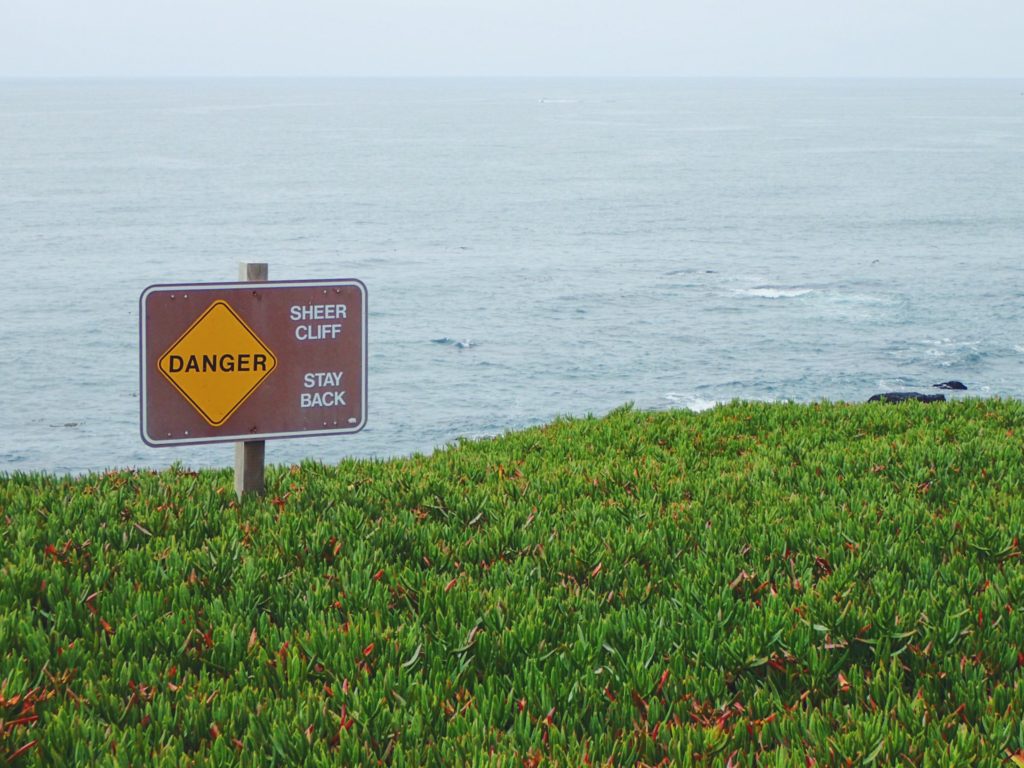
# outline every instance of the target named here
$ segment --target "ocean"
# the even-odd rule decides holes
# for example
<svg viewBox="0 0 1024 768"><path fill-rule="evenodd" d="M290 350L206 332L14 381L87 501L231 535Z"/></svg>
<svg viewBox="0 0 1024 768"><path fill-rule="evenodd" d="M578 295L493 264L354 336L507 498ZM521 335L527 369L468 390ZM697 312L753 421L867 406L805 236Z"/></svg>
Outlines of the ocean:
<svg viewBox="0 0 1024 768"><path fill-rule="evenodd" d="M234 458L230 444L150 449L139 437L139 296L149 284L233 281L240 262L268 262L271 280L358 278L368 287L368 419L359 434L268 442L267 461L276 464L406 455L545 422L562 415L599 415L628 402L641 409L703 409L735 398L771 401L863 400L880 391L920 389L955 378L970 388L953 396L1022 398L1024 350L1024 80L328 79L162 80L0 80L0 470L76 473L119 467L228 466Z"/></svg>

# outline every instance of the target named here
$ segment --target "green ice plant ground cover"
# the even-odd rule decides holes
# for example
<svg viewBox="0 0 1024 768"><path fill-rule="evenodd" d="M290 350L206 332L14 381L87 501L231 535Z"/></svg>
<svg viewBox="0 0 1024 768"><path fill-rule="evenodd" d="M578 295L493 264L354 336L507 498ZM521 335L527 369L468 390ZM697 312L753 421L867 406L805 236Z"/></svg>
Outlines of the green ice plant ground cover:
<svg viewBox="0 0 1024 768"><path fill-rule="evenodd" d="M1019 541L1024 524L1024 405L1014 401L971 400L937 405L733 404L702 413L618 410L605 417L569 420L406 459L270 468L266 498L235 502L228 472L113 472L74 479L22 473L0 477L0 760L15 765L487 765L534 766L629 765L833 766L851 765L1024 765L1024 568Z"/></svg>

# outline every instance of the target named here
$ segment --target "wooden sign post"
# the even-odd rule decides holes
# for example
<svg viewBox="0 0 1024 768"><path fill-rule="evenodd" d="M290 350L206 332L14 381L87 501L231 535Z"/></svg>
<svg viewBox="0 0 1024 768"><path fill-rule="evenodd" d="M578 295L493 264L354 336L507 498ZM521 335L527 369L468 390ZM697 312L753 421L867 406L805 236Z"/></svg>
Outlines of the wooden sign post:
<svg viewBox="0 0 1024 768"><path fill-rule="evenodd" d="M235 442L235 470L234 485L237 496L240 500L247 494L263 495L265 488L265 441L261 440ZM241 262L239 266L239 280L243 282L266 282L268 278L268 264Z"/></svg>

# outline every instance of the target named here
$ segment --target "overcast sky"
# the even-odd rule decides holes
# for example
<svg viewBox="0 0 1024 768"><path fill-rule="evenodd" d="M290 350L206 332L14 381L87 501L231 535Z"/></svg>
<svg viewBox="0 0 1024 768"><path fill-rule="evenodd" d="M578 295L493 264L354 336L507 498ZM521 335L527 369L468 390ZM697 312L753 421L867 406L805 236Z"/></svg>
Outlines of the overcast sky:
<svg viewBox="0 0 1024 768"><path fill-rule="evenodd" d="M544 75L793 76L1024 76L1024 0L0 0L0 76L335 75Z"/></svg>

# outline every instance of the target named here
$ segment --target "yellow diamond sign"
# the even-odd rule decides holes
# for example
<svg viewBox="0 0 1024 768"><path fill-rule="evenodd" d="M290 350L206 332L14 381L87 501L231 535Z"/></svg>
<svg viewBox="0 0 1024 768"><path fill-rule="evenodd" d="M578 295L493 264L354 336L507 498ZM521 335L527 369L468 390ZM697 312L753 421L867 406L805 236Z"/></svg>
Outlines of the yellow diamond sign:
<svg viewBox="0 0 1024 768"><path fill-rule="evenodd" d="M217 427L224 423L278 365L275 356L238 315L226 301L219 300L212 303L158 361L159 369L175 388L202 416L211 426Z"/></svg>

